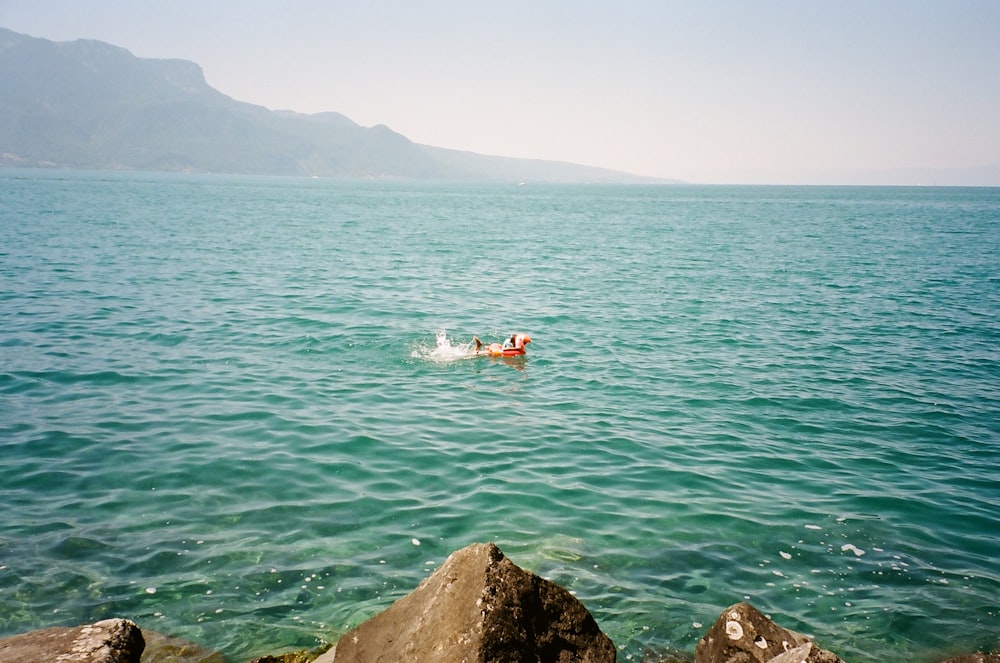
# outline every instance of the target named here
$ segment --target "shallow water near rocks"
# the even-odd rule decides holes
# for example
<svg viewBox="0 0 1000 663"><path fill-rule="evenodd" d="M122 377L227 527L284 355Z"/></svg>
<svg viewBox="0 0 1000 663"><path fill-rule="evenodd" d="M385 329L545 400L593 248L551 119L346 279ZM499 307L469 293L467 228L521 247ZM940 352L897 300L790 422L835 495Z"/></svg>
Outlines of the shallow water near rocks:
<svg viewBox="0 0 1000 663"><path fill-rule="evenodd" d="M648 651L691 650L724 607L743 600L852 662L927 660L938 653L1000 647L1000 275L1000 190L938 188L490 186L0 170L0 635L115 616L221 650L234 661L335 638L413 589L453 551L475 541L494 541L514 562L573 590L619 647L619 660L640 660ZM489 343L515 330L532 334L527 357L496 359L466 357L473 333Z"/></svg>

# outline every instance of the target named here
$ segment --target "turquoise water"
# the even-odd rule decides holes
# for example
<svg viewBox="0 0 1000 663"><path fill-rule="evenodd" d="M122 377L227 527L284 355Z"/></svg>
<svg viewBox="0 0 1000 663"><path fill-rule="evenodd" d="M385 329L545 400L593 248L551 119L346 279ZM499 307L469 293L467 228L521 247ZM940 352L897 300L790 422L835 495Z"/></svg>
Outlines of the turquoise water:
<svg viewBox="0 0 1000 663"><path fill-rule="evenodd" d="M575 591L629 661L672 649L689 652L725 606L743 599L851 661L929 660L939 653L1000 644L1000 189L489 186L27 171L8 170L0 177L0 634L117 616L221 650L234 660L329 641L410 591L453 551L475 541L495 541L514 562ZM529 332L528 357L500 360L461 357L473 333L490 342L511 331Z"/></svg>

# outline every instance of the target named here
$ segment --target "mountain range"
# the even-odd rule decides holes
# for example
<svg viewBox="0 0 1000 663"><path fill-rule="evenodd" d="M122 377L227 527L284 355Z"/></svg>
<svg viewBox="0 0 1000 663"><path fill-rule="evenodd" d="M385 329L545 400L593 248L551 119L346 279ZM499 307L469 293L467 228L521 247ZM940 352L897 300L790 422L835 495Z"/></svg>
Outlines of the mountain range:
<svg viewBox="0 0 1000 663"><path fill-rule="evenodd" d="M420 145L385 126L363 127L337 112L306 114L273 110L233 99L208 85L198 64L185 60L139 58L122 48L95 40L53 42L0 28L0 166L131 170L332 177L443 180L581 182L612 183L669 182L605 169L559 162L498 157Z"/></svg>

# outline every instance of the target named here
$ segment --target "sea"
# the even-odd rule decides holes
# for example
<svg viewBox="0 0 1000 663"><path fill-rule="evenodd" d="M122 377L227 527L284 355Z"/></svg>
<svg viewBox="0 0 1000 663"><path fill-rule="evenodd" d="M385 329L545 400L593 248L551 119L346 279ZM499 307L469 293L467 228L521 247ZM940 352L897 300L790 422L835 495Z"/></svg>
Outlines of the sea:
<svg viewBox="0 0 1000 663"><path fill-rule="evenodd" d="M491 540L517 565L563 586L582 602L618 647L618 661L654 661L679 653L687 657L726 607L744 601L852 663L939 660L954 653L1000 649L1000 188L482 184L7 169L0 171L0 635L119 617L219 652L232 661L327 644L411 591L460 547ZM471 357L473 334L489 344L517 331L531 335L525 357Z"/></svg>

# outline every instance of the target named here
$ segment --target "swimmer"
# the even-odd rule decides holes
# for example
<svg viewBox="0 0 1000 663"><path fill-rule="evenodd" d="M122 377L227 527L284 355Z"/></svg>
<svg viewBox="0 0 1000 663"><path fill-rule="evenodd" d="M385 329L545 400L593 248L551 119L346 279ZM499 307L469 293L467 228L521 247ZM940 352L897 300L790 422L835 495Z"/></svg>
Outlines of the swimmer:
<svg viewBox="0 0 1000 663"><path fill-rule="evenodd" d="M506 351L511 354L524 354L526 350L526 344L531 343L531 338L527 334L521 333L515 333L506 339L503 344L495 343L485 346L477 336L473 336L473 340L475 344L475 352L478 354L485 354L498 355L502 354Z"/></svg>

